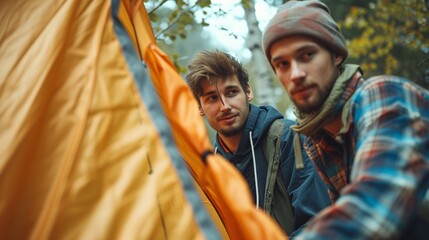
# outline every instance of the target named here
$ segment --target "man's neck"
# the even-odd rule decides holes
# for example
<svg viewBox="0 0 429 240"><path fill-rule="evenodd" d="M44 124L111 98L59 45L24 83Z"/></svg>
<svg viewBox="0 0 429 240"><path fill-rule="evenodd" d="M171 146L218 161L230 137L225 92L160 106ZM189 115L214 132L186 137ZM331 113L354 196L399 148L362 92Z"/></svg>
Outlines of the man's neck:
<svg viewBox="0 0 429 240"><path fill-rule="evenodd" d="M341 129L342 125L341 119L341 115L337 115L334 119L324 126L323 129L325 129L330 135L335 136L338 134Z"/></svg>
<svg viewBox="0 0 429 240"><path fill-rule="evenodd" d="M231 153L235 153L241 140L242 134L238 134L233 136L227 137L222 135L218 133L218 139L223 148L227 151L230 151Z"/></svg>

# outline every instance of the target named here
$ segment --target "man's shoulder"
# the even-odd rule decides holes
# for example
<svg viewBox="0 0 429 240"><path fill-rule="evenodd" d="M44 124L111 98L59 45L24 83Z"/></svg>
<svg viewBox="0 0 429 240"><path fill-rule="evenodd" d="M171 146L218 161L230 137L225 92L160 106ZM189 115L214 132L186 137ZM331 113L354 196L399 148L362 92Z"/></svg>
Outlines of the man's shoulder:
<svg viewBox="0 0 429 240"><path fill-rule="evenodd" d="M361 110L362 114L368 114L372 111L380 111L379 109L385 106L392 106L395 102L397 107L400 106L414 105L425 108L427 107L429 100L429 91L415 83L405 78L391 75L381 75L369 78L363 82L361 86L359 86L352 98L352 109Z"/></svg>
<svg viewBox="0 0 429 240"><path fill-rule="evenodd" d="M429 93L427 89L425 89L409 79L403 77L391 75L377 75L379 76L374 76L367 79L363 82L361 86L357 89L357 93L365 92L369 91L373 91L373 90L381 92L399 94L395 91L401 92L405 92L409 91L414 92L421 92L425 94Z"/></svg>
<svg viewBox="0 0 429 240"><path fill-rule="evenodd" d="M283 118L274 119L269 128L267 128L263 137L266 138L270 138L277 137L283 142L292 141L293 137L295 133L294 132L290 127L295 124L295 122L291 120Z"/></svg>
<svg viewBox="0 0 429 240"><path fill-rule="evenodd" d="M289 129L287 130L293 131L289 128L293 125L297 124L297 122L293 120L287 118L281 117L283 118L278 118L273 121L271 125L275 124L275 122L279 123L283 123L281 124L283 125L287 128Z"/></svg>
<svg viewBox="0 0 429 240"><path fill-rule="evenodd" d="M294 148L293 144L294 138L296 134L291 128L292 125L296 124L296 122L292 120L284 118L280 118L273 121L270 128L267 132L266 135L266 139L277 137L278 137L279 141L279 146L282 150L278 153L281 153L282 157L282 158L286 158L293 157L294 155ZM300 135L301 141L303 140L303 135Z"/></svg>

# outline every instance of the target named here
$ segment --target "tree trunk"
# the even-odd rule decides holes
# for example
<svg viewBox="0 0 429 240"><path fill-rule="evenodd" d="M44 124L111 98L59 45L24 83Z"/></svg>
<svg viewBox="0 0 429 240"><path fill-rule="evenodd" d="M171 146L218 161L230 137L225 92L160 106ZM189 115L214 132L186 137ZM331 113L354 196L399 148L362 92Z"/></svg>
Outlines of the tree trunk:
<svg viewBox="0 0 429 240"><path fill-rule="evenodd" d="M254 80L255 89L253 89L255 95L255 99L259 105L270 105L276 107L276 103L275 99L273 82L271 68L267 61L264 53L262 47L262 32L258 26L258 21L256 17L255 10L255 4L254 0L248 0L248 7L243 6L245 13L245 17L247 24L249 30L247 40L247 45L251 52L251 66L255 66L252 70L251 68L249 72Z"/></svg>

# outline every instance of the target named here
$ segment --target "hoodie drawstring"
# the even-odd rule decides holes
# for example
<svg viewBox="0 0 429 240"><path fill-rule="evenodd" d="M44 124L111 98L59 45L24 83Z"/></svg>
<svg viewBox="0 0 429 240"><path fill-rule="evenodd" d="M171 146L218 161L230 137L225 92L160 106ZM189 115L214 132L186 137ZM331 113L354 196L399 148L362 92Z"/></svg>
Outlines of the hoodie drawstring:
<svg viewBox="0 0 429 240"><path fill-rule="evenodd" d="M300 169L304 168L303 155L302 157L301 146L300 136L299 132L295 132L295 135L293 140L293 144L295 156L296 169Z"/></svg>
<svg viewBox="0 0 429 240"><path fill-rule="evenodd" d="M256 161L255 157L254 148L252 137L252 131L250 131L249 134L250 141L252 153L253 166L254 170L255 183L256 199L256 207L259 208L259 195L258 182L258 178L256 165Z"/></svg>
<svg viewBox="0 0 429 240"><path fill-rule="evenodd" d="M256 164L255 154L254 151L254 147L252 137L252 131L250 131L249 134L250 141L252 153L253 166L255 179L255 183L256 197L256 207L259 208L259 195L258 180ZM217 154L218 149L217 145L214 150L214 154Z"/></svg>

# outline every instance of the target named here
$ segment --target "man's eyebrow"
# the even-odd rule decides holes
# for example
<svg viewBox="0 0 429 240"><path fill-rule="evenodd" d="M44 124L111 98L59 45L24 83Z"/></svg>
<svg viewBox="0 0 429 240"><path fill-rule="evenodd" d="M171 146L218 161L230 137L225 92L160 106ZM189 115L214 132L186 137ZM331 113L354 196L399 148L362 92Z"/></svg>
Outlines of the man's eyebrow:
<svg viewBox="0 0 429 240"><path fill-rule="evenodd" d="M211 90L207 92L202 94L201 97L207 96L210 95L217 94L217 91L213 89L214 90ZM227 90L240 88L240 86L234 85L227 85L224 89L223 91L226 91Z"/></svg>
<svg viewBox="0 0 429 240"><path fill-rule="evenodd" d="M314 48L317 46L311 43L306 43L308 44L305 44L301 46L292 53L293 54L301 53L302 52L308 49ZM278 56L278 57L273 58L271 62L273 63L277 61L282 58L282 56Z"/></svg>
<svg viewBox="0 0 429 240"><path fill-rule="evenodd" d="M229 85L225 87L225 90L234 89L238 88L241 86L233 85Z"/></svg>
<svg viewBox="0 0 429 240"><path fill-rule="evenodd" d="M304 51L308 49L311 49L317 47L316 45L312 44L308 43L310 44L306 44L298 48L295 52L298 53Z"/></svg>
<svg viewBox="0 0 429 240"><path fill-rule="evenodd" d="M275 63L276 62L283 57L281 56L277 56L279 57L272 58L271 63Z"/></svg>
<svg viewBox="0 0 429 240"><path fill-rule="evenodd" d="M209 91L204 93L200 96L203 97L209 95L217 94L215 90L211 90Z"/></svg>

